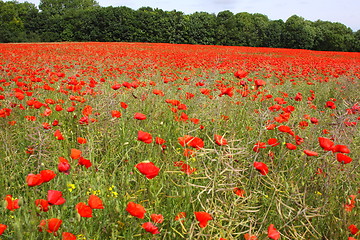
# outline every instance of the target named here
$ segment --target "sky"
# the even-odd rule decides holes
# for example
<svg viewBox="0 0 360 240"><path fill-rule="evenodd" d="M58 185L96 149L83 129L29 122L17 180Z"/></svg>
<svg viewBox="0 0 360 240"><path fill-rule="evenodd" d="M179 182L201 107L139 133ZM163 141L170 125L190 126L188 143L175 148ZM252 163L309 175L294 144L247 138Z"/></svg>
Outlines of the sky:
<svg viewBox="0 0 360 240"><path fill-rule="evenodd" d="M199 11L218 14L217 13L225 10L229 10L235 14L240 12L259 13L266 15L271 20L276 20L280 19L285 20L293 15L298 15L308 20L315 21L319 19L324 21L339 22L349 27L354 31L360 30L360 0L96 0L101 7L112 6L126 6L135 10L141 7L146 6L157 8L168 11L175 10L184 12L186 14L190 14ZM25 0L38 6L40 0ZM24 2L24 0L18 2Z"/></svg>

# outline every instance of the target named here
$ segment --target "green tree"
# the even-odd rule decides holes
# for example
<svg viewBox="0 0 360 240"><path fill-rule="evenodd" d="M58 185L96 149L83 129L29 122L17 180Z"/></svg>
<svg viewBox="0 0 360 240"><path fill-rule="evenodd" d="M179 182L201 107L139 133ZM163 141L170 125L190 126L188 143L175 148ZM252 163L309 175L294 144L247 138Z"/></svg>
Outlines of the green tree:
<svg viewBox="0 0 360 240"><path fill-rule="evenodd" d="M40 27L41 37L43 41L73 41L77 40L74 32L77 31L75 26L79 25L78 21L80 20L82 15L85 11L99 7L98 3L94 0L41 0L39 6L41 13L41 22Z"/></svg>
<svg viewBox="0 0 360 240"><path fill-rule="evenodd" d="M315 40L314 49L318 50L329 51L329 50L336 51L350 51L354 45L355 38L353 33L351 29L340 23L334 23L327 21L323 21L319 20L313 23L316 29L316 36Z"/></svg>
<svg viewBox="0 0 360 240"><path fill-rule="evenodd" d="M171 26L169 30L170 36L169 40L167 41L170 43L184 43L188 40L185 37L185 31L187 27L184 13L180 11L172 10L174 11L167 12L169 19L168 18L169 23Z"/></svg>
<svg viewBox="0 0 360 240"><path fill-rule="evenodd" d="M185 18L187 26L186 30L185 31L185 35L187 38L187 43L194 44L206 44L208 45L215 44L215 34L216 18L215 14L211 14L204 12L196 12L190 15L189 15Z"/></svg>
<svg viewBox="0 0 360 240"><path fill-rule="evenodd" d="M235 15L235 19L237 30L236 38L235 39L236 45L240 45L258 47L263 45L263 39L265 39L266 30L269 23L269 20L267 16L260 14L251 14L246 12L242 12Z"/></svg>
<svg viewBox="0 0 360 240"><path fill-rule="evenodd" d="M100 5L94 0L41 0L39 5L39 9L44 12L49 13L47 14L54 15L58 14L60 15L64 14L69 11L80 10L88 9L89 8L97 7Z"/></svg>
<svg viewBox="0 0 360 240"><path fill-rule="evenodd" d="M216 44L221 45L235 45L235 42L232 41L232 35L236 34L237 29L236 27L234 15L231 11L227 10L225 11L219 12L216 17L216 33L215 37L216 41Z"/></svg>
<svg viewBox="0 0 360 240"><path fill-rule="evenodd" d="M270 21L265 30L264 38L263 41L263 45L264 47L268 47L277 48L284 47L283 38L284 33L285 29L285 24L283 20L273 20L275 21Z"/></svg>
<svg viewBox="0 0 360 240"><path fill-rule="evenodd" d="M284 46L289 48L306 49L313 49L316 33L316 29L312 26L312 22L305 19L296 15L292 15L294 16L289 17L285 23L285 30L283 38L284 40Z"/></svg>
<svg viewBox="0 0 360 240"><path fill-rule="evenodd" d="M135 41L135 36L137 31L140 31L136 27L136 11L133 10L127 7L106 7L98 10L94 13L92 13L91 19L91 24L84 26L92 37L93 41L129 41L127 42Z"/></svg>
<svg viewBox="0 0 360 240"><path fill-rule="evenodd" d="M358 31L354 33L354 45L352 51L359 52L360 52L360 30L358 30Z"/></svg>
<svg viewBox="0 0 360 240"><path fill-rule="evenodd" d="M29 42L40 41L40 37L38 33L39 28L40 16L38 8L34 4L26 2L17 5L18 13L19 17L22 21L24 25L24 29L26 34L24 41L25 41Z"/></svg>
<svg viewBox="0 0 360 240"><path fill-rule="evenodd" d="M256 32L257 37L252 46L259 47L265 46L265 41L267 34L268 24L269 26L270 21L266 15L255 13L256 14L252 14L253 23L255 34Z"/></svg>
<svg viewBox="0 0 360 240"><path fill-rule="evenodd" d="M25 31L24 24L21 18L20 17L18 9L18 2L14 1L5 2L1 1L0 1L0 42L20 42L24 40L26 34Z"/></svg>

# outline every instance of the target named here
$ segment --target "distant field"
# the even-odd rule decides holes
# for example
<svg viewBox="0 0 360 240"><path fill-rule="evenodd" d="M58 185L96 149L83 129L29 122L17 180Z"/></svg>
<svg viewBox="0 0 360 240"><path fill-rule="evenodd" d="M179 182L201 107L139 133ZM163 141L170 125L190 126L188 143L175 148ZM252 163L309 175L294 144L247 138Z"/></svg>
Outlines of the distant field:
<svg viewBox="0 0 360 240"><path fill-rule="evenodd" d="M360 53L322 52L284 49L136 43L42 43L38 44L0 44L0 185L3 207L0 211L0 239L84 239L88 240L121 239L316 239L359 239L360 149L360 96Z"/></svg>

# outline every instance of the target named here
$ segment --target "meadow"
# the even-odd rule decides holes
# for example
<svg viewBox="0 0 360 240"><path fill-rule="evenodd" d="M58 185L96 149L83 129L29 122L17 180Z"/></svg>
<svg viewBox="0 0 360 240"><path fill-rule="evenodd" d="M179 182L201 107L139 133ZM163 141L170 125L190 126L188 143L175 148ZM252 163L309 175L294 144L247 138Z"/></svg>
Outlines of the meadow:
<svg viewBox="0 0 360 240"><path fill-rule="evenodd" d="M360 115L360 53L331 52L285 49L140 43L88 43L0 44L0 197L3 203L0 212L0 239L47 239L95 239L246 239L324 239L360 239L359 201L360 187L359 155L360 137L359 125Z"/></svg>

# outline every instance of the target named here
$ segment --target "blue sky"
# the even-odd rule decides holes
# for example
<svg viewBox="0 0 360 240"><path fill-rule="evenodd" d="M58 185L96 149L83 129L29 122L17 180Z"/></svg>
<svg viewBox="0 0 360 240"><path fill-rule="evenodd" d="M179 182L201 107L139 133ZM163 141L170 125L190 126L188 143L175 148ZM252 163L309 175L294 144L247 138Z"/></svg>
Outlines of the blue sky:
<svg viewBox="0 0 360 240"><path fill-rule="evenodd" d="M285 20L289 17L295 14L311 21L321 20L342 23L356 31L360 29L360 0L96 0L102 6L126 6L136 10L143 6L148 6L165 10L176 10L181 11L187 14L198 11L202 11L210 13L217 13L224 10L229 10L234 13L242 12L257 13L261 13L267 15L272 20L282 19ZM40 0L26 0L38 5Z"/></svg>

